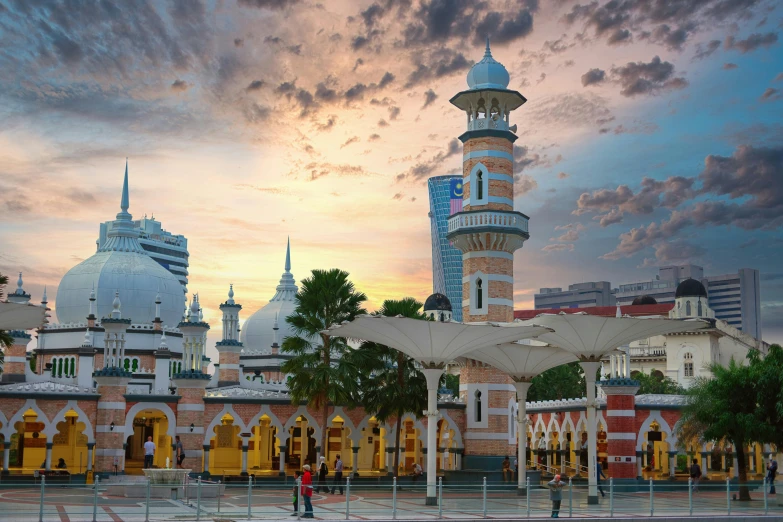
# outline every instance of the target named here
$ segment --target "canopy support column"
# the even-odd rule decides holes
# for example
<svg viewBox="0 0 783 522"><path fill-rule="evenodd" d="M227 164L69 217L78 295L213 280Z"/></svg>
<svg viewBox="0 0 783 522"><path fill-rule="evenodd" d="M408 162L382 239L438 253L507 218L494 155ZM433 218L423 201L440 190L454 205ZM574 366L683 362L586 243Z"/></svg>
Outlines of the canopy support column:
<svg viewBox="0 0 783 522"><path fill-rule="evenodd" d="M427 488L426 505L437 505L437 486L436 482L437 472L437 466L436 462L437 454L437 423L439 415L437 408L437 394L438 386L443 370L442 368L426 368L422 370L427 381L428 399L427 409L423 413L427 418L427 463L426 470Z"/></svg>
<svg viewBox="0 0 783 522"><path fill-rule="evenodd" d="M530 382L516 382L515 380L514 385L516 389L518 402L517 423L518 442L517 453L518 485L517 492L519 496L527 496L526 481L526 475L527 463L526 459L527 437L527 427L528 423L526 409L526 399L528 391L532 383Z"/></svg>
<svg viewBox="0 0 783 522"><path fill-rule="evenodd" d="M588 441L588 504L598 504L597 477L597 447L596 424L596 373L599 368L600 363L596 361L581 361L580 364L585 374L587 404L586 409Z"/></svg>

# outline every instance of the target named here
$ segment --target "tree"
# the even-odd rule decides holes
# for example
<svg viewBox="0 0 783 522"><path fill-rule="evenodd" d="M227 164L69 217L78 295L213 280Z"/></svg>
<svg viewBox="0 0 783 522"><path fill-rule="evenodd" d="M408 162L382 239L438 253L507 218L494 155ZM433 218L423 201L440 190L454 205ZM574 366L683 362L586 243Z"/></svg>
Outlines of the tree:
<svg viewBox="0 0 783 522"><path fill-rule="evenodd" d="M425 376L418 370L415 360L392 348L372 342L364 342L354 356L363 360L359 365L369 371L369 376L362 385L363 393L362 402L367 412L372 412L378 421L385 422L392 418L396 418L395 427L394 477L398 476L402 419L405 413L411 412L418 418L427 407L427 388ZM427 320L421 310L423 304L409 297L401 300L386 300L377 314L391 317L400 316Z"/></svg>
<svg viewBox="0 0 783 522"><path fill-rule="evenodd" d="M774 444L778 448L783 448L783 347L774 343L764 356L757 350L751 350L748 356L753 380L756 386L756 392L757 416L760 427L766 431L758 442Z"/></svg>
<svg viewBox="0 0 783 522"><path fill-rule="evenodd" d="M586 384L582 369L578 362L573 362L550 369L533 378L531 386L528 392L528 401L531 402L547 400L559 400L573 398L580 398L585 396Z"/></svg>
<svg viewBox="0 0 783 522"><path fill-rule="evenodd" d="M454 374L446 373L444 376L444 388L451 392L454 397L459 397L459 385L460 379L459 374Z"/></svg>
<svg viewBox="0 0 783 522"><path fill-rule="evenodd" d="M747 444L760 440L767 430L757 421L756 389L752 367L736 362L733 358L727 367L714 363L708 367L713 376L709 378L702 377L697 378L694 384L687 392L687 402L681 419L677 426L678 438L681 442L696 440L702 442L710 440L716 441L725 440L730 442L736 455L740 482L739 493L739 500L748 501L750 497L747 481L745 448Z"/></svg>
<svg viewBox="0 0 783 522"><path fill-rule="evenodd" d="M657 375L652 373L646 374L643 372L639 372L632 378L640 383L638 394L665 394L684 395L687 391L675 381L669 377L665 377L659 374Z"/></svg>
<svg viewBox="0 0 783 522"><path fill-rule="evenodd" d="M295 297L296 307L293 314L285 318L294 335L285 338L281 347L283 352L295 355L281 365L281 370L291 376L288 382L293 403L307 401L310 407L321 411L321 423L322 429L320 446L325 453L327 446L328 403L339 404L353 407L357 404L359 396L359 369L352 358L344 356L351 351L346 339L326 336L323 331L344 321L349 321L366 312L362 306L367 298L364 294L355 290L347 272L338 269L314 270L310 277L302 281L300 290Z"/></svg>
<svg viewBox="0 0 783 522"><path fill-rule="evenodd" d="M0 330L0 348L6 348L10 347L13 343L13 339L8 332L4 330ZM4 289L8 282L8 278L6 275L0 274L0 299L2 299L4 294ZM0 365L4 360L4 351L0 349ZM0 368L0 372L2 371Z"/></svg>

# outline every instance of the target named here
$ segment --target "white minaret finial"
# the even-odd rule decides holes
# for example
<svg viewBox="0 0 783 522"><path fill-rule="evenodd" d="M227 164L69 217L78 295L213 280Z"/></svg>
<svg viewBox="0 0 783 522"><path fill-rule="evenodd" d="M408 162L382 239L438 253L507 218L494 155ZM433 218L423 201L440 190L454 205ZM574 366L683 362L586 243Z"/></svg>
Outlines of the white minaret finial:
<svg viewBox="0 0 783 522"><path fill-rule="evenodd" d="M616 317L618 318L622 317L622 314L620 305L618 303L616 311Z"/></svg>
<svg viewBox="0 0 783 522"><path fill-rule="evenodd" d="M111 318L116 319L121 319L121 312L120 310L121 306L121 302L119 296L119 291L115 289L115 297L112 304L113 309L111 313Z"/></svg>
<svg viewBox="0 0 783 522"><path fill-rule="evenodd" d="M164 350L168 350L167 341L166 342L165 326L163 329L162 335L160 340L159 349Z"/></svg>
<svg viewBox="0 0 783 522"><path fill-rule="evenodd" d="M82 346L84 347L88 347L92 345L92 342L89 328L85 330L84 340Z"/></svg>
<svg viewBox="0 0 783 522"><path fill-rule="evenodd" d="M23 285L22 272L19 272L19 276L17 282L17 294L24 294L23 287Z"/></svg>
<svg viewBox="0 0 783 522"><path fill-rule="evenodd" d="M155 302L155 319L159 319L160 317L160 309L162 301L161 298L159 291L159 287L156 295Z"/></svg>
<svg viewBox="0 0 783 522"><path fill-rule="evenodd" d="M89 316L90 318L94 318L96 297L95 292L94 282L93 281L91 292L89 298Z"/></svg>
<svg viewBox="0 0 783 522"><path fill-rule="evenodd" d="M285 270L286 272L290 272L291 268L290 253L290 235L288 238L287 244L287 248L285 264Z"/></svg>
<svg viewBox="0 0 783 522"><path fill-rule="evenodd" d="M230 304L234 304L235 302L233 298L234 297L233 284L230 284L230 288L228 294L228 298L227 303Z"/></svg>
<svg viewBox="0 0 783 522"><path fill-rule="evenodd" d="M41 304L44 305L48 304L47 292L47 288L45 285L44 289Z"/></svg>
<svg viewBox="0 0 783 522"><path fill-rule="evenodd" d="M491 57L490 43L490 39L488 35L487 34L486 40L485 57Z"/></svg>

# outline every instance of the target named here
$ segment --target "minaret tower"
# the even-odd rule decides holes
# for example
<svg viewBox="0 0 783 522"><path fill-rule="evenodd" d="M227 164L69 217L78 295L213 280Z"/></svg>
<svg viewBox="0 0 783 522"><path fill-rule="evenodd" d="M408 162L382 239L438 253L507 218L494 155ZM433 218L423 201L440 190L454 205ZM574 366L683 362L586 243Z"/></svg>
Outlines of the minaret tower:
<svg viewBox="0 0 783 522"><path fill-rule="evenodd" d="M463 253L463 279L462 316L464 322L513 322L513 267L514 253L528 238L528 217L514 210L513 144L517 138L515 126L510 126L510 113L527 101L519 92L508 89L509 75L505 67L493 59L488 39L484 57L472 67L467 76L468 90L460 92L450 102L467 114L467 130L459 138L463 144L463 210L449 217L447 238ZM465 459L462 464L467 468L499 469L504 456L515 454L516 441L508 428L508 412L516 400L514 383L504 372L468 358L460 372L461 393L466 403L467 429L470 433L465 439Z"/></svg>
<svg viewBox="0 0 783 522"><path fill-rule="evenodd" d="M17 283L17 287L14 292L7 295L7 301L10 302L20 304L28 304L32 296L23 289L23 285L22 272L19 272Z"/></svg>
<svg viewBox="0 0 783 522"><path fill-rule="evenodd" d="M215 344L219 355L218 387L233 385L238 385L240 377L239 370L240 354L244 345L239 340L239 313L242 308L241 305L235 302L234 297L233 285L230 285L227 301L221 304L219 307L223 313L223 339Z"/></svg>

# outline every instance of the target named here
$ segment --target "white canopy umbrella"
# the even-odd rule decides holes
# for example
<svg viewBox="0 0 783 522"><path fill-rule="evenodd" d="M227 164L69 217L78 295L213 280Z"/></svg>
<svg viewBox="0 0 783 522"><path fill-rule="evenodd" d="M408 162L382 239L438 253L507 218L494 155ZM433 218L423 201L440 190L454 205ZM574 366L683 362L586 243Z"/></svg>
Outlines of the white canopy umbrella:
<svg viewBox="0 0 783 522"><path fill-rule="evenodd" d="M575 355L579 360L584 371L587 387L588 463L588 504L598 504L596 471L597 449L595 418L596 414L596 373L599 367L601 357L619 347L635 341L653 336L697 330L709 327L710 323L698 319L678 320L655 317L641 318L625 317L606 317L590 315L583 312L571 314L562 313L556 314L541 314L530 320L521 323L547 326L554 331L539 335L540 340L561 348Z"/></svg>
<svg viewBox="0 0 783 522"><path fill-rule="evenodd" d="M440 378L447 363L472 351L489 346L535 337L552 330L530 323L461 323L429 321L398 316L362 315L352 321L337 325L323 332L327 335L375 342L399 350L422 364L428 390L428 409L422 413L428 417L427 428L427 505L437 505L436 487L437 425L437 389Z"/></svg>
<svg viewBox="0 0 783 522"><path fill-rule="evenodd" d="M27 330L40 327L43 324L46 311L44 307L33 305L8 302L0 302L0 330Z"/></svg>
<svg viewBox="0 0 783 522"><path fill-rule="evenodd" d="M517 460L518 464L518 495L527 495L526 474L527 420L526 405L527 393L533 378L547 370L557 366L579 360L573 354L559 348L547 345L534 345L515 343L506 343L484 348L468 353L466 357L488 364L508 373L513 380L517 393L518 405L517 420L519 439Z"/></svg>

